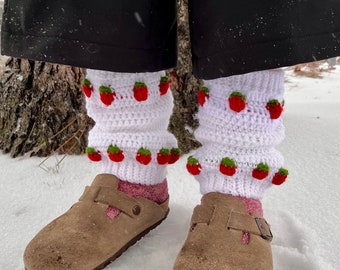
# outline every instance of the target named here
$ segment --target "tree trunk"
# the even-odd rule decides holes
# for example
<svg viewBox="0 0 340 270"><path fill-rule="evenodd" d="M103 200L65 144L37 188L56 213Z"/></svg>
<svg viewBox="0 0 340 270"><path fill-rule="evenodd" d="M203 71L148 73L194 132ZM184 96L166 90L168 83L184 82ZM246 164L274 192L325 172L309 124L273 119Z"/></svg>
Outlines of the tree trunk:
<svg viewBox="0 0 340 270"><path fill-rule="evenodd" d="M26 154L42 156L46 156L54 152L63 153L83 153L87 143L88 130L94 125L93 121L86 115L85 104L85 99L80 89L80 83L85 75L85 71L79 68L17 59L9 59L0 78L0 149L14 157ZM178 67L168 71L170 75L175 105L169 128L178 140L179 146L184 153L200 146L193 134L194 129L199 125L194 116L197 110L196 94L200 82L192 74L187 7L187 0L178 0L178 26L179 44Z"/></svg>
<svg viewBox="0 0 340 270"><path fill-rule="evenodd" d="M200 146L200 143L195 138L193 132L199 125L198 121L195 117L198 107L197 99L196 97L198 88L201 83L192 73L192 68L190 44L189 30L187 6L188 4L188 0L178 0L178 67L169 71L172 83L171 86L174 98L174 110L170 121L169 130L174 134L178 141L179 146L182 150L184 154Z"/></svg>
<svg viewBox="0 0 340 270"><path fill-rule="evenodd" d="M55 151L59 153L82 153L86 142L88 128L91 126L91 120L86 116L84 102L84 98L79 88L80 82L84 75L84 70L60 65L16 59L10 58L6 64L4 72L1 77L0 84L0 147L5 153L9 153L14 157L28 153L40 156L45 156Z"/></svg>

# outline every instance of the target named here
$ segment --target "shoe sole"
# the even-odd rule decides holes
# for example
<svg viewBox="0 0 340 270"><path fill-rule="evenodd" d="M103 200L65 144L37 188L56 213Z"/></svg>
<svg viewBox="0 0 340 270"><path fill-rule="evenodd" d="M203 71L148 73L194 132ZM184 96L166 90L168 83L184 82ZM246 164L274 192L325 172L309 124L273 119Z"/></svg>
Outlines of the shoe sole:
<svg viewBox="0 0 340 270"><path fill-rule="evenodd" d="M136 243L147 234L152 230L154 229L164 221L167 217L169 213L170 209L168 209L163 219L156 223L155 224L144 231L131 240L117 252L107 260L99 265L93 269L91 270L100 270L104 268L108 265L113 262L123 254L128 248L132 246ZM30 270L26 268L25 266L25 270Z"/></svg>

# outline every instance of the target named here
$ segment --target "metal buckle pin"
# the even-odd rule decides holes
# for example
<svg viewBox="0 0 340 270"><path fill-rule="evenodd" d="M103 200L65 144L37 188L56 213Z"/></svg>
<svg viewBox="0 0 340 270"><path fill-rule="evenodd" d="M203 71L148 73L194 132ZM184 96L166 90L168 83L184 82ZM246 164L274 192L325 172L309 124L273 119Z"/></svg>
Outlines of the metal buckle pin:
<svg viewBox="0 0 340 270"><path fill-rule="evenodd" d="M256 217L255 220L255 221L260 232L262 238L268 241L272 241L273 237L272 233L268 224L264 219ZM262 225L261 220L264 220L267 226L268 226L269 234L267 234L265 229L264 229Z"/></svg>

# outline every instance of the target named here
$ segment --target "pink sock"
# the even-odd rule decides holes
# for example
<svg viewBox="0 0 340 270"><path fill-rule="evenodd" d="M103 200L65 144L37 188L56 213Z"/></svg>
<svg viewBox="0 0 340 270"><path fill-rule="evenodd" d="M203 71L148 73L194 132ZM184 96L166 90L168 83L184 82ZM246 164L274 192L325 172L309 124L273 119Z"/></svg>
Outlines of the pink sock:
<svg viewBox="0 0 340 270"><path fill-rule="evenodd" d="M256 213L260 216L263 217L263 210L261 201L254 199L243 197L238 196L237 198L238 198L243 201L246 207L246 210L248 214ZM249 244L250 238L250 237L249 233L245 232L243 232L242 237L242 243L246 245Z"/></svg>
<svg viewBox="0 0 340 270"><path fill-rule="evenodd" d="M120 180L118 186L118 190L123 192L132 197L143 197L147 199L155 202L159 204L164 202L168 197L168 190L166 178L162 183L154 185L146 185L131 183L127 181ZM117 208L109 206L106 211L106 215L111 219L112 219L117 216L120 212Z"/></svg>
<svg viewBox="0 0 340 270"><path fill-rule="evenodd" d="M262 205L261 201L254 199L239 196L236 198L238 198L243 201L246 207L246 210L248 214L251 214L256 212L259 216L263 217L263 212Z"/></svg>

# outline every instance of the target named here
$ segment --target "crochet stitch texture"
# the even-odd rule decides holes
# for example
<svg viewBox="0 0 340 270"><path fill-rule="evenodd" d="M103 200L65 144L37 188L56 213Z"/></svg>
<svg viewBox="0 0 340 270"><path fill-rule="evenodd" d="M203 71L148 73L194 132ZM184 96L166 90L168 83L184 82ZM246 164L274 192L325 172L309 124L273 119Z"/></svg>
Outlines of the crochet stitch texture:
<svg viewBox="0 0 340 270"><path fill-rule="evenodd" d="M203 145L194 155L202 166L200 174L195 176L199 182L202 194L217 192L250 198L261 199L266 189L272 185L272 179L274 175L283 165L283 157L275 148L284 138L284 129L282 118L271 119L270 114L266 107L268 101L275 99L282 102L284 90L283 84L284 74L282 70L270 70L257 72L205 81L204 85L210 90L209 98L199 110L198 115L200 125L194 135ZM227 102L232 92L239 92L246 96L246 107L239 112L232 110ZM221 160L226 157L235 160L237 168L235 174L231 176L223 175L219 169ZM252 176L252 172L261 162L269 165L269 172L267 177L260 181Z"/></svg>
<svg viewBox="0 0 340 270"><path fill-rule="evenodd" d="M170 116L172 112L173 104L173 99L170 91L163 95L160 94L159 86L161 78L164 76L164 72L145 73L118 73L95 70L87 70L87 77L93 86L94 90L90 98L87 98L86 107L89 115L96 123L94 127L89 134L88 145L100 151L102 156L102 173L110 173L115 175L119 178L134 183L149 185L159 184L165 179L166 173L166 165L159 165L157 162L157 153L163 148L168 148L177 147L177 143L175 137L167 131ZM115 94L114 101L108 106L103 103L100 98L100 94L98 90L100 86L110 87ZM107 155L107 149L109 145L117 146L124 152L124 160L120 162L114 162L109 159ZM152 160L147 166L136 161L136 154L141 147L150 150ZM147 98L142 100L137 100L134 91L135 82L143 82L147 88Z"/></svg>

